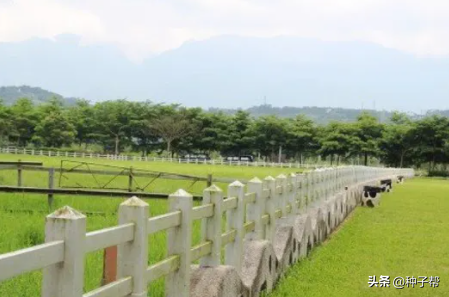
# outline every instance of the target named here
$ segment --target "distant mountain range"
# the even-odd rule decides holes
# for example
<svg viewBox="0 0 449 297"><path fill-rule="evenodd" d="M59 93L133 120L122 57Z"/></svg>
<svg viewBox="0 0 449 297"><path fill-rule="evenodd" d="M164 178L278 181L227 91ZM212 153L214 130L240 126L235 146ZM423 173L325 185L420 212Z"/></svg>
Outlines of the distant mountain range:
<svg viewBox="0 0 449 297"><path fill-rule="evenodd" d="M31 99L33 103L37 105L47 102L51 98L55 97L62 100L63 104L68 105L74 105L76 102L76 98L66 98L59 94L42 89L38 87L22 86L2 86L0 89L0 99L4 101L2 102L7 105L12 105L17 99L22 98L27 98Z"/></svg>
<svg viewBox="0 0 449 297"><path fill-rule="evenodd" d="M375 107L379 109L413 111L417 113L430 109L449 109L449 58L420 58L395 50L364 42L331 42L294 37L257 38L232 36L221 36L202 41L190 41L178 48L151 57L138 64L131 62L114 46L109 44L82 46L77 35L61 35L52 40L39 38L13 43L0 43L0 85L24 85L39 86L70 97L80 97L95 101L123 98L134 100L151 100L157 102L180 103L187 106L215 107L236 109L257 106L264 102L278 106L310 106L359 109Z"/></svg>
<svg viewBox="0 0 449 297"><path fill-rule="evenodd" d="M243 110L248 112L255 117L270 115L274 115L285 118L292 118L298 115L304 115L319 124L325 124L331 121L351 122L356 121L358 116L363 112L367 112L373 115L382 122L387 122L390 118L393 112L387 111L369 110L342 108L320 107L291 107L287 106L283 107L276 107L269 105L258 105ZM237 112L237 109L224 109L210 108L209 112L216 112L221 111L230 114ZM420 116L413 113L409 113L411 118L417 118Z"/></svg>
<svg viewBox="0 0 449 297"><path fill-rule="evenodd" d="M270 115L275 115L279 117L295 117L298 115L304 115L311 119L317 123L324 124L333 121L343 121L348 122L355 121L360 113L364 111L376 116L382 122L387 121L391 116L392 112L388 111L369 110L325 107L275 107L268 104L254 106L249 108L243 109L255 117ZM25 97L31 99L34 104L38 105L46 102L53 97L60 98L67 107L75 104L77 98L65 97L61 95L38 87L22 86L4 86L0 88L0 99L7 105L12 105L17 99ZM229 114L235 114L239 109L208 108L207 111L212 112L223 112ZM434 111L431 113L444 114L449 116L449 111ZM409 113L410 117L416 119L422 117L414 113Z"/></svg>

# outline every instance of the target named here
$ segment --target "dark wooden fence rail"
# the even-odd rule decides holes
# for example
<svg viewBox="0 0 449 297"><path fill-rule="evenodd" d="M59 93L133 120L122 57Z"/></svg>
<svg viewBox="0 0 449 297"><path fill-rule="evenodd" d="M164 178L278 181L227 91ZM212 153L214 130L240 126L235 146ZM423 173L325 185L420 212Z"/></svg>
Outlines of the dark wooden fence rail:
<svg viewBox="0 0 449 297"><path fill-rule="evenodd" d="M105 170L93 169L44 167L41 162L25 162L20 161L16 162L0 162L0 171L8 170L17 171L17 186L7 185L0 185L0 192L16 193L47 194L49 207L53 206L54 195L84 195L91 196L118 197L125 197L138 196L144 198L167 198L170 193L152 193L141 191L133 191L133 177L143 177L173 180L183 180L197 182L205 182L209 188L214 183L231 183L235 181L235 178L214 177L210 173L206 177L162 172L146 171L142 169L137 169L132 167L119 170ZM128 191L108 190L104 190L88 188L73 188L75 187L59 188L55 188L55 173L64 174L78 174L95 175L118 176L128 176ZM44 172L48 172L48 188L42 187L23 187L23 171ZM202 195L194 195L194 199L201 200ZM246 183L248 181L244 180L240 182Z"/></svg>

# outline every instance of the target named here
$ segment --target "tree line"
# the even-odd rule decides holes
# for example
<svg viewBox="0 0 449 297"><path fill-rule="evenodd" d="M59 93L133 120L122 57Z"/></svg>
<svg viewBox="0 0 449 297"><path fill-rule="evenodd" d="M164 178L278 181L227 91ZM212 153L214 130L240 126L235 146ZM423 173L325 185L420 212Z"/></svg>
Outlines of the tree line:
<svg viewBox="0 0 449 297"><path fill-rule="evenodd" d="M10 106L0 103L0 139L3 145L14 145L22 147L51 148L76 147L80 150L92 150L95 146L103 152L119 154L126 150L140 153L144 156L150 153L165 154L171 156L182 156L186 154L196 154L229 156L254 155L268 161L277 161L280 156L290 161L301 162L306 158L315 157L327 158L333 165L358 158L362 164L369 164L370 160L376 159L386 165L395 167L420 166L426 165L432 170L449 162L449 118L435 115L412 121L406 114L394 112L387 123L382 123L374 116L368 113L361 113L354 122L331 122L325 125L320 125L302 115L291 118L282 118L271 116L252 117L248 112L239 111L231 115L221 112L207 112L199 108L188 108L174 104L157 104L150 102L132 102L124 100L106 101L92 104L84 100L78 100L74 106L64 107L60 99L53 98L44 104L34 105L30 99L22 98Z"/></svg>

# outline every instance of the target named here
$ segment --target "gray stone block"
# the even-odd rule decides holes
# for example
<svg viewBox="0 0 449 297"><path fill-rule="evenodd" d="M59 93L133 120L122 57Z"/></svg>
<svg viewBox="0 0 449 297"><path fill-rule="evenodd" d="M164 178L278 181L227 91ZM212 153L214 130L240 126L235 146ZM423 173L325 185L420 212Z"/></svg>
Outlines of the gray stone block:
<svg viewBox="0 0 449 297"><path fill-rule="evenodd" d="M266 290L267 292L271 292L277 277L276 265L277 259L273 247L269 241L263 240L258 240L256 241L246 241L244 244L244 255L241 274L243 283L250 293L250 297L258 297L262 291Z"/></svg>
<svg viewBox="0 0 449 297"><path fill-rule="evenodd" d="M192 266L192 270L190 286L190 297L196 297L250 297L250 292L244 285L237 271L232 266L224 266L210 267L204 267Z"/></svg>

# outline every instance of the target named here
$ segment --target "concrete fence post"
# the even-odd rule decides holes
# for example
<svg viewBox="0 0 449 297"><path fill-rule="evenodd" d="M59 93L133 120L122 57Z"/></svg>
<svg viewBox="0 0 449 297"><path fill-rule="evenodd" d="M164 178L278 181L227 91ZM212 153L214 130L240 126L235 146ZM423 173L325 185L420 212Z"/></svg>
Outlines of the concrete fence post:
<svg viewBox="0 0 449 297"><path fill-rule="evenodd" d="M214 208L214 213L212 217L202 219L202 241L212 241L212 247L211 254L202 258L200 261L201 266L219 266L221 263L221 237L222 231L221 227L222 223L222 213L223 191L218 187L213 185L203 191L203 198L202 205L213 204Z"/></svg>
<svg viewBox="0 0 449 297"><path fill-rule="evenodd" d="M265 199L263 195L263 184L261 180L256 177L249 181L247 185L249 193L255 193L255 199L256 199L255 203L249 204L246 206L247 214L247 221L255 221L255 228L254 232L250 232L247 236L248 239L253 240L260 240L264 239L265 235L265 229L261 218L265 213Z"/></svg>
<svg viewBox="0 0 449 297"><path fill-rule="evenodd" d="M306 174L306 178L307 180L306 184L307 202L307 206L311 204L313 201L313 182L312 175L310 172Z"/></svg>
<svg viewBox="0 0 449 297"><path fill-rule="evenodd" d="M277 198L278 204L277 209L280 209L282 213L282 217L287 217L287 213L286 209L288 197L287 177L283 174L279 174L276 179L278 190L277 194Z"/></svg>
<svg viewBox="0 0 449 297"><path fill-rule="evenodd" d="M119 205L119 224L135 223L133 241L118 245L117 254L117 264L118 262L117 273L119 279L124 277L131 276L133 281L133 288L130 296L135 297L147 297L147 292L146 271L148 264L148 235L147 231L149 212L149 205L142 200L134 196Z"/></svg>
<svg viewBox="0 0 449 297"><path fill-rule="evenodd" d="M266 202L266 209L269 216L269 222L267 226L266 237L266 239L273 243L276 227L276 218L275 214L276 208L276 181L273 177L269 176L264 179L266 186L269 191L269 197Z"/></svg>
<svg viewBox="0 0 449 297"><path fill-rule="evenodd" d="M297 177L297 188L298 186L297 194L297 198L295 198L299 201L299 205L297 210L298 212L298 214L303 212L301 211L305 210L302 208L305 208L305 196L304 191L305 185L304 187L305 179L305 175L303 174L298 174Z"/></svg>
<svg viewBox="0 0 449 297"><path fill-rule="evenodd" d="M178 255L180 259L179 269L178 270L167 275L165 282L165 297L189 297L190 293L191 252L190 251L192 243L192 215L193 199L192 195L181 189L180 189L169 196L169 212L182 211L181 223L178 227L172 228L167 231L167 250L168 256Z"/></svg>
<svg viewBox="0 0 449 297"><path fill-rule="evenodd" d="M298 184L299 182L297 174L292 173L288 176L289 184L290 184L289 189L288 202L290 205L291 209L290 216L293 216L299 213L299 210L297 202L298 190Z"/></svg>
<svg viewBox="0 0 449 297"><path fill-rule="evenodd" d="M317 173L318 179L317 189L318 193L318 199L321 200L326 199L324 188L325 184L325 177L324 172L319 172Z"/></svg>
<svg viewBox="0 0 449 297"><path fill-rule="evenodd" d="M307 205L311 204L313 202L314 198L314 192L313 194L314 187L313 172L309 172L306 174L307 178Z"/></svg>
<svg viewBox="0 0 449 297"><path fill-rule="evenodd" d="M241 271L242 260L243 256L243 242L245 234L244 227L245 212L244 195L244 186L240 181L236 181L228 186L228 197L237 197L237 207L233 209L227 211L226 219L227 223L227 231L235 230L236 234L234 242L227 244L225 250L225 265L229 265L234 267L238 273Z"/></svg>
<svg viewBox="0 0 449 297"><path fill-rule="evenodd" d="M65 206L46 217L45 232L45 242L64 240L64 259L63 263L58 263L45 268L43 270L42 297L79 297L83 295L84 269L84 256L86 229L86 217L81 213L67 206Z"/></svg>

